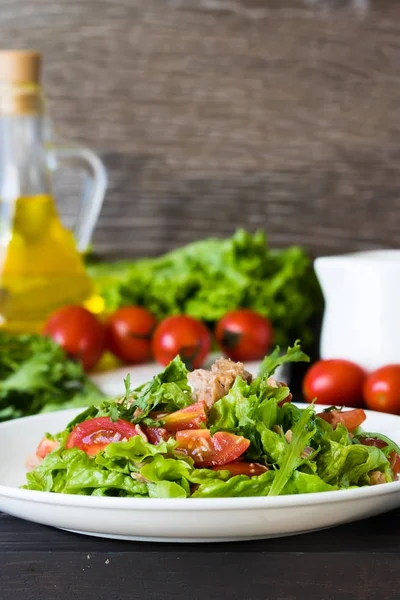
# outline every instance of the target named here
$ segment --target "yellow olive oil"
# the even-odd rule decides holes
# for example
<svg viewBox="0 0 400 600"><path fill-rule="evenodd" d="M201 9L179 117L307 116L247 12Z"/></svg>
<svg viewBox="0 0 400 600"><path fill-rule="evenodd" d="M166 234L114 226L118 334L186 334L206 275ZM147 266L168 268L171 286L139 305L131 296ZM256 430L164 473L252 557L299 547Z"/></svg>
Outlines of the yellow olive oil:
<svg viewBox="0 0 400 600"><path fill-rule="evenodd" d="M0 216L3 226L0 230L0 327L12 331L39 331L49 314L58 307L69 304L82 304L90 300L93 294L92 284L85 270L82 258L77 249L73 234L63 226L58 216L53 198L49 195L41 194L29 197L20 197L13 201L0 199ZM9 219L9 228L6 222Z"/></svg>

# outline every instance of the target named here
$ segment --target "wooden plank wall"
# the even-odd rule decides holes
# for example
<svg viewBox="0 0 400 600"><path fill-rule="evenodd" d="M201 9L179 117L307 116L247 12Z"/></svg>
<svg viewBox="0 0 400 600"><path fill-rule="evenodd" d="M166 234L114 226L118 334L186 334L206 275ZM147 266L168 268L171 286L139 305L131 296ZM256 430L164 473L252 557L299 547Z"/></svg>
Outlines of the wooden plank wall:
<svg viewBox="0 0 400 600"><path fill-rule="evenodd" d="M44 53L46 88L51 111L62 134L97 149L109 170L110 186L95 236L96 251L110 256L155 254L205 235L228 235L238 226L266 228L272 245L305 244L314 255L356 249L398 246L400 222L400 1L394 0L0 0L0 34L2 47L36 47ZM68 218L75 210L77 182L68 171L58 177L56 188Z"/></svg>

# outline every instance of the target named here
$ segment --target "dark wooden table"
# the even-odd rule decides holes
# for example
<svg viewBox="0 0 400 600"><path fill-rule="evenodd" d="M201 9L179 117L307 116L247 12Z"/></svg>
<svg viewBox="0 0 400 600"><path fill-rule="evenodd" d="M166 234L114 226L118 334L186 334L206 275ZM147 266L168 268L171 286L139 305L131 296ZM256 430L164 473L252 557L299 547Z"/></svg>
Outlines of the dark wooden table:
<svg viewBox="0 0 400 600"><path fill-rule="evenodd" d="M181 545L115 541L77 535L26 522L0 513L0 600L173 600L221 600L225 598L232 600L291 600L301 598L309 600L399 600L400 593L400 509L375 518L316 533L286 538L251 542Z"/></svg>

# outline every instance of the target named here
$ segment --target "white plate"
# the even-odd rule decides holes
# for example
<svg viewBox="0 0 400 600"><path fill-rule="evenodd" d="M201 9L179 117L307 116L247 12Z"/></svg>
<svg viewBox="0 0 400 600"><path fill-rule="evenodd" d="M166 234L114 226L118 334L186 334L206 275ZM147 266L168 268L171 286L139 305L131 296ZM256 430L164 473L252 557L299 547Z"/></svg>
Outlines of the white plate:
<svg viewBox="0 0 400 600"><path fill-rule="evenodd" d="M342 491L274 497L203 499L149 499L92 497L23 490L17 487L25 482L25 459L36 447L44 432L58 432L80 411L74 409L19 419L0 424L0 511L31 521L84 534L121 539L150 541L211 542L277 537L309 532L368 517L400 507L400 481L376 486ZM400 443L400 417L369 412L365 428L371 431L385 433Z"/></svg>
<svg viewBox="0 0 400 600"><path fill-rule="evenodd" d="M131 387L134 388L151 380L152 377L162 371L164 367L156 363L147 363L142 365L126 366L103 373L96 374L91 376L92 381L107 395L113 397L125 393L124 380L128 373L130 373L131 379ZM278 368L274 376L277 380L289 383L290 369L290 365L286 364ZM261 361L245 362L245 368L256 377ZM203 368L209 368L216 358L220 356L219 354L212 354L209 358Z"/></svg>

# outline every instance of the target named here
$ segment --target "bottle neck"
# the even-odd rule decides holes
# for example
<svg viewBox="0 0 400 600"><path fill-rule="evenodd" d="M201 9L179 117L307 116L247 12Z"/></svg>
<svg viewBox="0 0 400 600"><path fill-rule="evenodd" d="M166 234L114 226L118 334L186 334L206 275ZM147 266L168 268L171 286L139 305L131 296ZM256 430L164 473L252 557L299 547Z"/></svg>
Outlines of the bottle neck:
<svg viewBox="0 0 400 600"><path fill-rule="evenodd" d="M42 105L39 88L12 86L14 87L0 87L0 200L5 201L23 197L50 193L50 184L46 161L44 133L44 117L41 109Z"/></svg>

